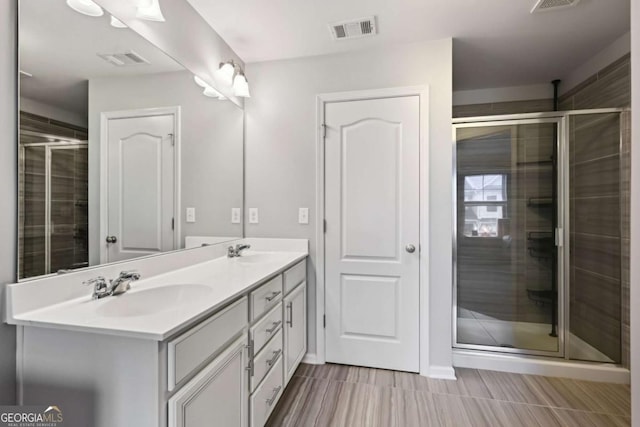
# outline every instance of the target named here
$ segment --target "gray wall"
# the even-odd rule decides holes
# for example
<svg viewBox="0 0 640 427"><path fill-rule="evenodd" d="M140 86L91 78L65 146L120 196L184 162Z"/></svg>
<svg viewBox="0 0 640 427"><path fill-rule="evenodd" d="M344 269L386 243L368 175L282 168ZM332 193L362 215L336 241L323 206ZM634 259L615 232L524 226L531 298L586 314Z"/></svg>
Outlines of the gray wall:
<svg viewBox="0 0 640 427"><path fill-rule="evenodd" d="M6 283L14 282L16 277L16 261L17 199L16 195L17 181L17 140L16 117L17 92L16 75L16 23L17 1L13 0L0 1L0 95L0 131L3 147L0 157L0 198L3 204L0 215L0 294L3 294ZM15 328L0 323L0 404L15 404ZM0 315L4 314L4 303L0 307Z"/></svg>
<svg viewBox="0 0 640 427"><path fill-rule="evenodd" d="M451 129L452 82L452 40L436 41L403 45L346 54L248 64L247 69L253 97L246 102L246 206L260 208L260 224L246 224L245 232L248 237L293 237L310 239L311 256L309 274L309 353L316 351L315 319L316 315L315 252L317 237L315 232L316 210L316 95L323 93L418 85L430 85L429 143L431 148L429 165L430 185L430 224L422 224L430 229L430 306L427 310L431 320L430 362L432 366L451 366L451 262L452 190L450 185L452 160ZM300 225L297 221L298 207L310 207L310 225Z"/></svg>
<svg viewBox="0 0 640 427"><path fill-rule="evenodd" d="M640 255L640 149L636 149L640 146L640 0L632 0L631 9L632 55L632 139L632 144L637 148L632 150L631 204L631 259L635 260L631 265L630 279L631 287L631 348L632 402L632 418L634 427L640 427L640 263L636 261Z"/></svg>
<svg viewBox="0 0 640 427"><path fill-rule="evenodd" d="M90 237L90 260L92 265L99 263L100 222L99 202L100 136L100 112L146 108L176 106L181 106L181 193L182 239L180 243L184 248L184 236L190 235L242 237L242 224L231 224L231 207L243 208L243 111L229 101L222 101L204 96L201 88L194 83L192 74L186 71L132 77L94 79L89 82L89 159L90 211L89 215ZM185 223L185 207L196 207L196 223Z"/></svg>

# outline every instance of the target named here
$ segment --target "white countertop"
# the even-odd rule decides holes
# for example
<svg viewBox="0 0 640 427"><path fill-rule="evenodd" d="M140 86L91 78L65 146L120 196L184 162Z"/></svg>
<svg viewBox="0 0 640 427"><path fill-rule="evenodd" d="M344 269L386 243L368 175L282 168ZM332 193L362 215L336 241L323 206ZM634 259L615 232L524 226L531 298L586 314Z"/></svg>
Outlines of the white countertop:
<svg viewBox="0 0 640 427"><path fill-rule="evenodd" d="M252 252L255 254L265 254L261 262L243 262L233 258L222 257L158 275L132 283L131 290L120 296L113 296L93 301L90 296L73 299L38 309L14 315L9 323L25 326L33 326L123 336L134 338L162 341L209 315L251 290L259 284L293 265L307 256L307 252ZM117 298L126 298L149 289L170 285L185 285L204 285L212 290L195 299L151 314L110 317L100 314L102 308ZM246 255L253 254L249 250Z"/></svg>

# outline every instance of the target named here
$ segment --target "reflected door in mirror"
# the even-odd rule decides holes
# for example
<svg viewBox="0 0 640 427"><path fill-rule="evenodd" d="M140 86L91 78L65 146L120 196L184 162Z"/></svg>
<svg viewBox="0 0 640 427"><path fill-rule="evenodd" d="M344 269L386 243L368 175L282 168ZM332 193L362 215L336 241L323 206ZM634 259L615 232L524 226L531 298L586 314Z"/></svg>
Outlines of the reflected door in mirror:
<svg viewBox="0 0 640 427"><path fill-rule="evenodd" d="M175 139L176 113L141 116L131 112L130 117L111 118L106 120L108 153L106 172L106 179L108 188L106 227L103 235L105 248L103 262L111 262L168 251L176 248L175 223L176 200L175 193L176 184L175 161L176 154Z"/></svg>

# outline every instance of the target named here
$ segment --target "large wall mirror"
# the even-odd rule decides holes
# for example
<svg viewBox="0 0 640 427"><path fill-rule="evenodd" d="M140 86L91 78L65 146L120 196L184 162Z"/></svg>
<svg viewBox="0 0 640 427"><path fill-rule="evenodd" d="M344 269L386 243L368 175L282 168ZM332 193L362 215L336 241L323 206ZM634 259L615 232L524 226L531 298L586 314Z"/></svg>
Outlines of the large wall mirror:
<svg viewBox="0 0 640 427"><path fill-rule="evenodd" d="M204 95L191 73L148 41L122 25L105 10L103 16L88 16L70 8L65 0L20 0L19 45L20 62L18 271L20 280L185 248L187 236L208 236L223 241L242 237L243 185L243 111L231 102Z"/></svg>

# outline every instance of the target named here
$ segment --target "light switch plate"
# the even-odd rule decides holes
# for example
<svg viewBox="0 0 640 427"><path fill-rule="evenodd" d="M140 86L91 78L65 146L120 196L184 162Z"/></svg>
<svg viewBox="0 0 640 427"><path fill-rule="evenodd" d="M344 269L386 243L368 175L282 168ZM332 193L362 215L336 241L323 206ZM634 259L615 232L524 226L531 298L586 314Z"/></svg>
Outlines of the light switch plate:
<svg viewBox="0 0 640 427"><path fill-rule="evenodd" d="M234 224L239 224L241 221L241 209L239 208L232 208L231 211L231 222Z"/></svg>
<svg viewBox="0 0 640 427"><path fill-rule="evenodd" d="M249 223L253 224L257 224L259 223L259 219L258 208L249 208Z"/></svg>
<svg viewBox="0 0 640 427"><path fill-rule="evenodd" d="M308 224L309 222L309 208L299 208L299 215L298 220L299 224Z"/></svg>
<svg viewBox="0 0 640 427"><path fill-rule="evenodd" d="M189 223L195 223L196 221L196 215L195 208L191 207L187 207L189 208L186 208L186 222Z"/></svg>

